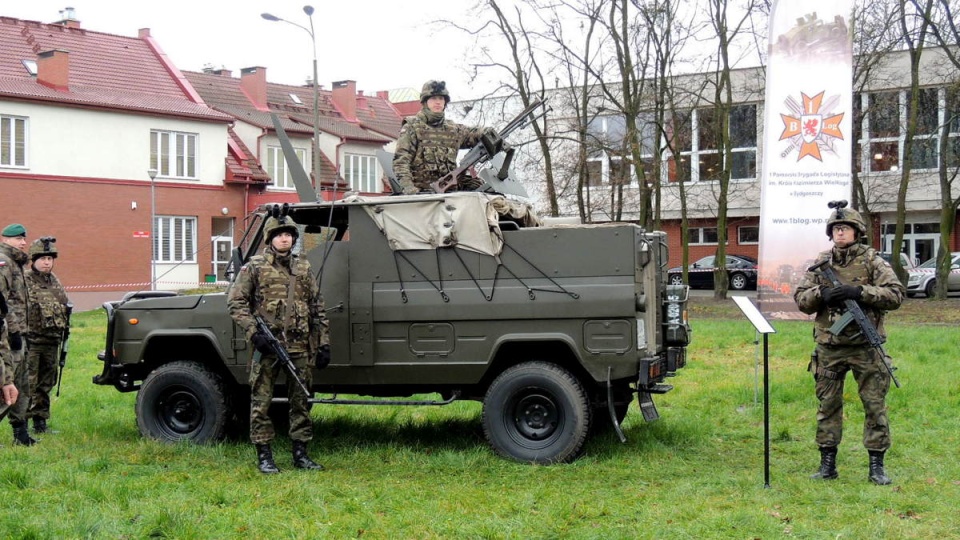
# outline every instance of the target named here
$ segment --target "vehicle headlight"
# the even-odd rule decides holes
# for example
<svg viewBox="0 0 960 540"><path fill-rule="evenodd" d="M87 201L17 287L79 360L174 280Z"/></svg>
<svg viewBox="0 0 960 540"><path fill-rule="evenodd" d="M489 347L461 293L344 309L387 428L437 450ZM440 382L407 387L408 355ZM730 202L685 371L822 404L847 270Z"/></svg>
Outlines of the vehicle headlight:
<svg viewBox="0 0 960 540"><path fill-rule="evenodd" d="M921 279L919 275L909 275L908 278L908 285L915 284L919 284L920 280Z"/></svg>

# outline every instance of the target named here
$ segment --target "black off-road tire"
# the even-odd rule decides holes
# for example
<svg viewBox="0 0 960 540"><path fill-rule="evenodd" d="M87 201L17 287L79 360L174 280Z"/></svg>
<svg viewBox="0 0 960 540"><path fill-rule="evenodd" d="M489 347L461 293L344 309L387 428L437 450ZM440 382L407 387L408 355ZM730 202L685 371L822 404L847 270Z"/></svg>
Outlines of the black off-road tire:
<svg viewBox="0 0 960 540"><path fill-rule="evenodd" d="M136 402L137 425L143 436L163 441L176 442L185 440L201 444L223 439L231 414L224 384L219 376L196 362L178 361L162 366L147 376L139 391Z"/></svg>
<svg viewBox="0 0 960 540"><path fill-rule="evenodd" d="M497 454L520 462L548 464L573 461L582 451L591 426L591 408L586 392L577 378L564 368L547 362L534 361L513 366L498 376L488 389L483 404L482 426L489 444Z"/></svg>

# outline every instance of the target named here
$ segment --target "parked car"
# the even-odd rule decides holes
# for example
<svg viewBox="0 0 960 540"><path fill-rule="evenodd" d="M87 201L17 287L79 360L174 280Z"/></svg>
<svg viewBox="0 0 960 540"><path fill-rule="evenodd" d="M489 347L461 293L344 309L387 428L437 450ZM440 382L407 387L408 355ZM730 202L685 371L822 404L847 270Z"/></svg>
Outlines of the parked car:
<svg viewBox="0 0 960 540"><path fill-rule="evenodd" d="M908 254L900 252L900 257L901 265L905 270L909 270L915 268L916 266L915 262L910 258ZM879 254L883 259L892 264L892 254L889 252L880 252Z"/></svg>
<svg viewBox="0 0 960 540"><path fill-rule="evenodd" d="M928 297L932 297L936 286L936 257L934 257L913 269L908 269L908 275L907 292L908 296L914 296L923 292ZM960 291L960 252L953 252L951 255L951 270L948 276L948 291L952 292Z"/></svg>
<svg viewBox="0 0 960 540"><path fill-rule="evenodd" d="M746 255L726 254L726 267L728 274L729 289L733 290L756 289L758 274L758 260ZM690 265L688 271L689 287L694 288L705 288L712 289L714 285L715 256L711 255L700 259ZM668 279L670 284L683 285L682 267L675 267L668 270Z"/></svg>

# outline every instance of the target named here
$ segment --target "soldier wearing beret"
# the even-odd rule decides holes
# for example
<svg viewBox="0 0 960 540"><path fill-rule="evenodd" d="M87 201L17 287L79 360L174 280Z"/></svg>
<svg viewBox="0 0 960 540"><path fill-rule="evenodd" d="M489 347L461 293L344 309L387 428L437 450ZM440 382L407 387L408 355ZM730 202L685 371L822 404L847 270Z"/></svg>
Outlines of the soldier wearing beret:
<svg viewBox="0 0 960 540"><path fill-rule="evenodd" d="M816 440L822 460L819 469L812 477L816 479L830 480L838 477L836 461L843 430L844 382L848 372L852 372L864 410L863 443L868 452L868 480L880 486L892 483L884 469L884 456L891 443L889 423L885 401L891 379L880 352L869 344L855 322L836 331L833 324L844 315L846 300L855 300L881 336L886 337L883 323L885 312L899 308L906 291L888 263L871 248L859 242L866 234L865 222L857 210L845 209L846 200L830 204L835 209L826 224L826 234L833 242L833 249L819 253L817 264L828 260L842 284L834 285L819 273L807 272L794 294L795 301L802 312L816 315L814 326L815 351L810 365L815 381L815 390L818 401Z"/></svg>
<svg viewBox="0 0 960 540"><path fill-rule="evenodd" d="M14 372L8 343L5 320L8 309L5 298L1 293L0 296L0 414L17 401L18 391L15 385L13 379Z"/></svg>
<svg viewBox="0 0 960 540"><path fill-rule="evenodd" d="M27 243L25 226L15 223L4 227L0 233L0 294L5 298L7 305L6 324L7 342L11 359L9 363L13 370L13 381L19 392L16 402L10 406L9 419L14 434L14 444L30 446L38 442L29 435L27 427L27 412L31 395L28 368L25 358L25 334L27 330L28 306L24 267L29 258L25 250Z"/></svg>
<svg viewBox="0 0 960 540"><path fill-rule="evenodd" d="M251 397L250 420L250 439L257 449L258 469L265 474L279 473L270 444L275 436L274 426L268 414L274 392L274 384L281 368L266 336L258 331L253 314L259 315L288 352L295 366L303 375L307 388L311 388L311 366L324 367L329 361L329 348L321 295L308 261L292 252L299 234L297 224L288 216L268 217L263 228L266 247L263 253L252 257L240 270L228 293L228 307L231 317L244 330L254 349L250 372ZM288 382L290 437L292 442L293 464L296 468L318 470L324 468L310 459L307 453L307 444L312 438L313 425L307 396L297 383Z"/></svg>
<svg viewBox="0 0 960 540"><path fill-rule="evenodd" d="M32 393L27 417L32 419L35 433L47 432L47 422L50 417L50 392L57 382L60 348L69 331L70 304L65 290L53 272L54 262L58 255L55 238L47 236L36 240L30 245L29 252L31 267L25 272L29 303L27 326L27 359L29 374L29 382Z"/></svg>
<svg viewBox="0 0 960 540"><path fill-rule="evenodd" d="M497 132L491 128L470 128L445 119L445 109L451 98L444 81L429 80L423 85L420 97L422 108L415 116L406 117L403 121L393 161L394 172L405 194L414 194L424 191L432 191L431 184L457 168L458 150L475 147L485 135L493 146L499 139ZM458 179L458 189L468 190L475 189L481 185L475 178Z"/></svg>

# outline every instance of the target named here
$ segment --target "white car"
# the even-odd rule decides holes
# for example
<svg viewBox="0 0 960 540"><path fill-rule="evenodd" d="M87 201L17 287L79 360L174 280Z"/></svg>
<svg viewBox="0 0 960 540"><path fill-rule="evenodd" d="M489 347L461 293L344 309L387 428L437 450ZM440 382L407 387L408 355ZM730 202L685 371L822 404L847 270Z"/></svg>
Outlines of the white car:
<svg viewBox="0 0 960 540"><path fill-rule="evenodd" d="M908 275L907 292L908 296L914 296L920 293L924 293L928 297L932 297L936 286L936 257L934 257L915 268L908 270ZM951 255L951 270L948 276L948 291L952 292L956 291L960 291L960 252L953 252Z"/></svg>

